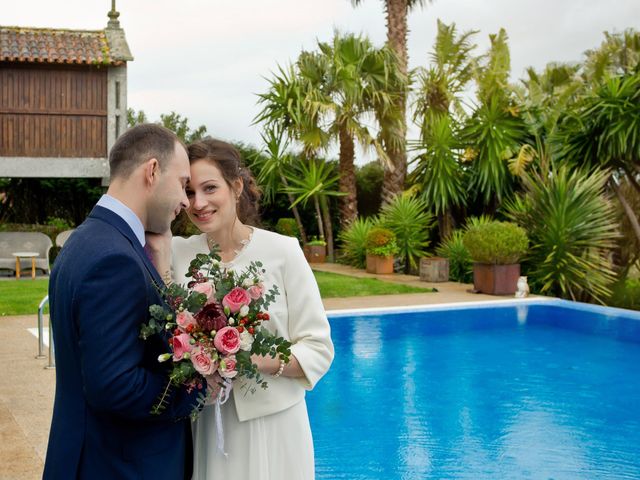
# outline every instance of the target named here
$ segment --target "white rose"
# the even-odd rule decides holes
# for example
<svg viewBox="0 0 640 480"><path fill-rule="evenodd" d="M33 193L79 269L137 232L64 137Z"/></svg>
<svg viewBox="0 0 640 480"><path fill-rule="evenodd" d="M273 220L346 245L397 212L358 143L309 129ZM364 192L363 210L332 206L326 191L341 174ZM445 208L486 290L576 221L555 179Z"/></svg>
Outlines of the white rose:
<svg viewBox="0 0 640 480"><path fill-rule="evenodd" d="M253 335L251 334L246 330L244 330L240 335L240 349L246 351L250 351L253 343L254 339Z"/></svg>
<svg viewBox="0 0 640 480"><path fill-rule="evenodd" d="M241 317L245 317L247 316L249 312L249 308L247 305L243 305L240 310L239 312L239 316Z"/></svg>
<svg viewBox="0 0 640 480"><path fill-rule="evenodd" d="M253 284L251 279L247 278L243 281L242 286L246 288L247 288L251 286Z"/></svg>

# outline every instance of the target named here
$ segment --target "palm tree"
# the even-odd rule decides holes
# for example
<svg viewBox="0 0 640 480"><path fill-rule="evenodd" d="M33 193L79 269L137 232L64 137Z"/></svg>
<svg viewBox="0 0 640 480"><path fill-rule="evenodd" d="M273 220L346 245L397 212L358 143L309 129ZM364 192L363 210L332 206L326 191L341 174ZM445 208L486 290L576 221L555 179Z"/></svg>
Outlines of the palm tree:
<svg viewBox="0 0 640 480"><path fill-rule="evenodd" d="M299 143L302 147L304 155L309 158L313 157L320 148L328 143L328 138L325 132L319 127L319 119L325 104L316 98L321 92L310 90L307 85L307 81L302 78L296 66L290 65L286 68L278 67L278 71L269 82L269 87L266 93L260 94L258 102L263 108L254 119L254 124L261 123L266 128L274 128L286 134L288 139Z"/></svg>
<svg viewBox="0 0 640 480"><path fill-rule="evenodd" d="M525 142L521 147L518 155L509 160L509 169L515 176L521 176L530 165L544 175L550 171L552 154L551 150L550 139L555 133L558 121L562 114L571 108L583 93L585 88L584 83L579 76L580 64L549 63L542 72L538 73L531 67L526 70L528 78L521 80L522 86L514 90L528 129L533 137L529 142Z"/></svg>
<svg viewBox="0 0 640 480"><path fill-rule="evenodd" d="M299 74L306 86L307 108L318 113L319 121L330 139L337 139L339 146L339 168L340 172L339 189L343 194L340 205L342 227L349 225L357 217L356 181L354 161L356 141L363 149L374 148L383 162L388 158L380 142L367 127L367 121L373 117L386 118L389 123L393 122L392 107L394 101L405 86L405 79L398 73L396 56L387 48L375 49L368 39L351 34L343 35L336 33L331 44L319 42L319 52L302 52L297 62Z"/></svg>
<svg viewBox="0 0 640 480"><path fill-rule="evenodd" d="M339 177L330 164L320 159L314 159L307 161L301 161L286 170L285 176L288 181L289 185L282 190L295 197L292 207L301 202L304 206L309 200L313 200L320 237L327 242L328 258L330 262L334 260L334 253L333 230L330 216L329 203L329 197L343 195L335 189Z"/></svg>
<svg viewBox="0 0 640 480"><path fill-rule="evenodd" d="M640 193L640 73L610 78L602 83L594 92L585 96L577 105L573 112L568 112L560 121L557 134L554 139L558 147L558 157L572 165L606 169L610 172L608 184L617 197L631 224L636 236L640 241L640 221L620 187L621 179L626 179Z"/></svg>
<svg viewBox="0 0 640 480"><path fill-rule="evenodd" d="M479 102L461 133L461 139L466 148L465 160L469 162L469 169L471 176L470 190L491 212L495 211L503 198L513 190L515 179L509 174L508 165L509 160L518 155L522 145L528 138L527 126L521 114L513 95L513 90L508 81L510 69L510 57L506 32L502 28L498 34L490 35L491 45L485 64L478 68L476 79L478 86L477 98Z"/></svg>
<svg viewBox="0 0 640 480"><path fill-rule="evenodd" d="M589 50L585 52L586 58L583 71L583 77L586 83L596 85L613 76L632 74L640 62L640 33L633 28L629 28L623 32L614 33L604 32L605 38L599 48Z"/></svg>
<svg viewBox="0 0 640 480"><path fill-rule="evenodd" d="M412 161L415 165L411 178L412 184L421 188L423 197L438 216L440 238L447 238L451 232L452 224L451 208L465 204L466 188L463 177L464 173L459 160L459 126L466 115L462 107L462 94L468 83L474 77L475 59L471 54L476 45L471 42L471 37L478 32L468 31L458 35L454 24L447 25L438 20L438 33L431 57L432 63L431 68L418 70L419 79L416 96L414 120L420 127L420 138L414 148L420 153Z"/></svg>
<svg viewBox="0 0 640 480"><path fill-rule="evenodd" d="M381 135L391 163L390 167L385 169L385 174L382 192L383 204L389 204L394 196L403 191L407 169L407 161L405 140L406 136L406 100L407 90L405 89L395 103L396 115L401 118L399 127L394 124L389 125L385 124L381 125ZM407 19L409 10L417 5L421 6L425 4L426 0L384 0L387 23L387 44L396 54L399 60L400 74L407 76L408 72L408 60L407 37L408 30ZM364 0L351 0L354 6L358 5ZM397 137L402 138L401 142L395 141Z"/></svg>
<svg viewBox="0 0 640 480"><path fill-rule="evenodd" d="M257 180L262 189L264 199L267 203L275 201L275 195L285 189L290 185L284 173L286 168L292 164L294 160L293 154L287 152L289 145L289 141L281 130L276 127L271 126L266 128L261 134L262 139L265 147L261 155L257 155L254 159L254 164L257 169ZM293 195L285 192L288 198L292 211L300 232L303 244L307 244L307 237L305 229Z"/></svg>

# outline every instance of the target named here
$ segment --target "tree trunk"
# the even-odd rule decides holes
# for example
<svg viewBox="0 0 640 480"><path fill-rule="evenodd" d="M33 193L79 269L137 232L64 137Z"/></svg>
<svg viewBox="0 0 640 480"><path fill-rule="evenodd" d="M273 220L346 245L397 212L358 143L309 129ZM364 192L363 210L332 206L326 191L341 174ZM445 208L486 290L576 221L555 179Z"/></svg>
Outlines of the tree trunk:
<svg viewBox="0 0 640 480"><path fill-rule="evenodd" d="M624 196L619 186L616 182L612 177L609 183L610 183L618 198L631 224L633 230L638 241L640 242L640 224L637 217L634 212L632 208Z"/></svg>
<svg viewBox="0 0 640 480"><path fill-rule="evenodd" d="M394 169L385 167L382 191L382 205L389 204L395 196L403 191L407 169L406 144L406 91L399 96L395 106L401 118L401 124L397 133L401 141L392 141L394 133L387 131L388 126L382 125L382 136L385 140L387 152ZM407 24L408 0L385 0L387 27L387 41L389 45L397 54L399 61L399 70L406 75L408 68L407 37L408 28Z"/></svg>
<svg viewBox="0 0 640 480"><path fill-rule="evenodd" d="M298 226L300 232L303 245L307 243L307 238L306 233L296 204L292 208L293 214ZM286 178L281 172L280 177L282 182L285 187L289 186ZM290 204L293 204L295 200L292 194L288 193L287 194Z"/></svg>
<svg viewBox="0 0 640 480"><path fill-rule="evenodd" d="M325 239L327 243L327 256L330 263L334 262L334 248L333 233L331 221L330 212L327 199L326 197L320 197L320 204L322 212L322 218L324 225L324 229L326 233Z"/></svg>
<svg viewBox="0 0 640 480"><path fill-rule="evenodd" d="M339 191L346 195L340 197L340 224L344 229L356 219L357 215L356 178L354 163L355 149L353 137L348 133L344 127L341 127L339 131L339 140L340 144L339 159L339 171L340 175L339 182Z"/></svg>
<svg viewBox="0 0 640 480"><path fill-rule="evenodd" d="M322 240L326 240L324 227L323 226L323 219L320 208L320 203L317 196L314 196L314 205L316 213L317 220L319 233L320 237Z"/></svg>
<svg viewBox="0 0 640 480"><path fill-rule="evenodd" d="M629 168L627 165L623 165L623 169L625 172L629 181L635 190L639 193L640 193L640 185L636 179L633 173Z"/></svg>
<svg viewBox="0 0 640 480"><path fill-rule="evenodd" d="M453 229L452 220L452 216L449 210L445 210L437 215L438 224L440 240L442 242L451 235Z"/></svg>

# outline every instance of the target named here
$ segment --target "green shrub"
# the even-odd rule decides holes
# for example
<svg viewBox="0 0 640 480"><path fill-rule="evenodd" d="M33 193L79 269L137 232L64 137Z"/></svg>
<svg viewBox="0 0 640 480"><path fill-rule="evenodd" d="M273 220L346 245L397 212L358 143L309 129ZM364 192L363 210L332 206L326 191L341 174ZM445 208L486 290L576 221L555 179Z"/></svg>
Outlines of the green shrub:
<svg viewBox="0 0 640 480"><path fill-rule="evenodd" d="M367 236L375 223L369 218L356 218L345 230L341 232L338 238L342 243L342 260L349 265L359 268L364 268L366 261L366 242Z"/></svg>
<svg viewBox="0 0 640 480"><path fill-rule="evenodd" d="M470 254L463 242L464 230L455 230L450 237L446 238L436 249L436 254L449 260L449 276L450 280L465 283L471 283L473 280L473 262Z"/></svg>
<svg viewBox="0 0 640 480"><path fill-rule="evenodd" d="M390 230L382 227L374 227L369 232L366 237L365 247L368 254L379 256L385 256L397 254L399 250L398 247L395 234Z"/></svg>
<svg viewBox="0 0 640 480"><path fill-rule="evenodd" d="M301 237L299 228L297 223L294 218L288 218L279 218L276 224L275 229L276 232L283 235L297 238L298 240Z"/></svg>
<svg viewBox="0 0 640 480"><path fill-rule="evenodd" d="M65 219L57 217L48 217L46 224L53 227L61 232L63 231L72 229L73 225Z"/></svg>
<svg viewBox="0 0 640 480"><path fill-rule="evenodd" d="M475 225L471 225L463 235L463 242L475 262L489 264L499 264L504 265L518 263L527 252L528 242L526 231L514 223L493 221Z"/></svg>
<svg viewBox="0 0 640 480"><path fill-rule="evenodd" d="M612 286L612 294L608 302L608 305L616 307L636 310L640 310L640 279L622 279Z"/></svg>

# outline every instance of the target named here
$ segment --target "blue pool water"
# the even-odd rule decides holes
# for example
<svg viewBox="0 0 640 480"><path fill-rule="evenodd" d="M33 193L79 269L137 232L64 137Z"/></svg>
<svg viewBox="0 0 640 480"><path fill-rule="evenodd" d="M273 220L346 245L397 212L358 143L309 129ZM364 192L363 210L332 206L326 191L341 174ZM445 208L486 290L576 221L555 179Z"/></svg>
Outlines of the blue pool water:
<svg viewBox="0 0 640 480"><path fill-rule="evenodd" d="M329 373L307 397L315 445L317 479L334 479L640 479L640 314L575 304L563 300L503 306L452 308L385 314L335 315L330 318L337 356Z"/></svg>

